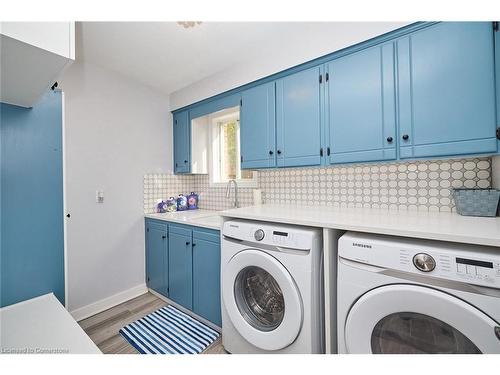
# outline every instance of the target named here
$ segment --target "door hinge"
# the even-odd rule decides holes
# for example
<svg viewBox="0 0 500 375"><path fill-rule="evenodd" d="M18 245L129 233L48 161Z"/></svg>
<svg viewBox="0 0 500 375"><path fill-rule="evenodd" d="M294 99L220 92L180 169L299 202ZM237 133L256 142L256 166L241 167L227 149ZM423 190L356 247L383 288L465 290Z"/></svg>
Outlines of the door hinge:
<svg viewBox="0 0 500 375"><path fill-rule="evenodd" d="M496 33L499 29L499 23L498 21L494 21L493 24L493 29Z"/></svg>
<svg viewBox="0 0 500 375"><path fill-rule="evenodd" d="M149 228L147 228L147 232L149 232Z"/></svg>
<svg viewBox="0 0 500 375"><path fill-rule="evenodd" d="M150 281L150 277L148 275L147 279L148 283Z"/></svg>
<svg viewBox="0 0 500 375"><path fill-rule="evenodd" d="M499 141L500 139L500 127L498 127L496 131L496 136Z"/></svg>
<svg viewBox="0 0 500 375"><path fill-rule="evenodd" d="M322 76L320 73L319 78L319 82L321 85L322 81Z"/></svg>
<svg viewBox="0 0 500 375"><path fill-rule="evenodd" d="M240 99L240 106L242 106L242 99Z"/></svg>
<svg viewBox="0 0 500 375"><path fill-rule="evenodd" d="M329 80L329 73L326 73L325 76L325 81L328 82Z"/></svg>
<svg viewBox="0 0 500 375"><path fill-rule="evenodd" d="M243 157L241 154L240 158L240 162L243 162Z"/></svg>

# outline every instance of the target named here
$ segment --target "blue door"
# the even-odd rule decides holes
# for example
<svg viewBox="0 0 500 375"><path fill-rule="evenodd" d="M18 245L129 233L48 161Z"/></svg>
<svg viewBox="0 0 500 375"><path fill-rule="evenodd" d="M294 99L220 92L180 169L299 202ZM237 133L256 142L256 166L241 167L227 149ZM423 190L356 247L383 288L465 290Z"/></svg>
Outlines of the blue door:
<svg viewBox="0 0 500 375"><path fill-rule="evenodd" d="M192 309L192 230L184 227L173 225L169 225L169 235L168 239L169 253L168 271L169 285L169 298L175 302L189 309Z"/></svg>
<svg viewBox="0 0 500 375"><path fill-rule="evenodd" d="M199 228L193 230L193 311L197 314L203 317L221 327L221 307L220 284L220 233L217 231Z"/></svg>
<svg viewBox="0 0 500 375"><path fill-rule="evenodd" d="M320 93L322 77L320 67L315 67L282 78L276 81L276 102L277 134L277 165L281 167L306 166L321 165L321 116Z"/></svg>
<svg viewBox="0 0 500 375"><path fill-rule="evenodd" d="M150 220L146 220L146 272L147 286L152 289L168 297L168 242L167 238L168 232L168 228L166 224Z"/></svg>
<svg viewBox="0 0 500 375"><path fill-rule="evenodd" d="M327 116L329 124L329 145L327 149L327 154L330 163L360 162L396 159L396 127L394 61L394 48L393 43L388 43L339 58L329 63L327 67L328 80L327 101Z"/></svg>
<svg viewBox="0 0 500 375"><path fill-rule="evenodd" d="M241 169L276 167L276 138L275 134L276 130L275 119L275 83L271 82L246 90L242 94L240 118Z"/></svg>
<svg viewBox="0 0 500 375"><path fill-rule="evenodd" d="M63 305L65 301L64 264L64 229L62 135L62 98L60 92L49 91L33 108L24 108L0 103L1 177L1 210L0 301L0 307L8 305L52 292Z"/></svg>
<svg viewBox="0 0 500 375"><path fill-rule="evenodd" d="M190 173L190 124L188 111L184 111L173 115L173 138L174 160L174 173Z"/></svg>
<svg viewBox="0 0 500 375"><path fill-rule="evenodd" d="M459 155L494 152L497 150L495 108L493 28L491 22L445 22L423 29L397 41L398 54L400 153L401 158Z"/></svg>
<svg viewBox="0 0 500 375"><path fill-rule="evenodd" d="M494 33L495 45L495 66L496 88L496 108L497 128L496 133L498 146L497 150L500 154L500 31L498 30ZM498 21L495 25L496 28L500 27Z"/></svg>

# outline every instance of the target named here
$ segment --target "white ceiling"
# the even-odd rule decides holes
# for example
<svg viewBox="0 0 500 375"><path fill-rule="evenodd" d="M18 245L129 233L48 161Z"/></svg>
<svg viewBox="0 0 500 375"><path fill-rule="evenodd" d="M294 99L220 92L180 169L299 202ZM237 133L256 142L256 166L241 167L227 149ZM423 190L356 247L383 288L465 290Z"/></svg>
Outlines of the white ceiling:
<svg viewBox="0 0 500 375"><path fill-rule="evenodd" d="M169 94L200 80L249 61L261 61L274 58L300 48L301 53L310 49L313 54L333 52L325 45L324 51L312 42L317 36L324 40L326 35L331 35L332 41L336 38L348 39L346 35L359 35L360 23L336 22L281 22L205 22L192 28L187 29L174 22L83 22L77 24L77 59L95 64L133 78L164 93ZM405 23L366 23L362 26L370 24L376 35L378 29L381 33L404 25Z"/></svg>

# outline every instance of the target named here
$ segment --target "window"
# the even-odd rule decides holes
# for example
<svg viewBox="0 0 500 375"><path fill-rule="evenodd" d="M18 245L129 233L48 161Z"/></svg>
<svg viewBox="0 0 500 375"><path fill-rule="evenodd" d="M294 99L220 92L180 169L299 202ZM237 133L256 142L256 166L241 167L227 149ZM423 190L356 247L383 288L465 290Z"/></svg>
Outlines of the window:
<svg viewBox="0 0 500 375"><path fill-rule="evenodd" d="M212 150L211 155L211 168L210 175L212 184L224 184L233 179L243 186L252 187L257 186L256 172L249 170L241 170L240 139L239 106L227 109L211 114L211 146Z"/></svg>

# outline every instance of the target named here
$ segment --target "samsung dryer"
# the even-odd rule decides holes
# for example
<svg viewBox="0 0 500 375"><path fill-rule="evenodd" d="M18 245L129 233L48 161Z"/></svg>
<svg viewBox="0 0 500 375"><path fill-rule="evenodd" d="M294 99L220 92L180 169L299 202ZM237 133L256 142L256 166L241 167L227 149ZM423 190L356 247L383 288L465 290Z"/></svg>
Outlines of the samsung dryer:
<svg viewBox="0 0 500 375"><path fill-rule="evenodd" d="M500 353L500 248L354 233L347 233L339 239L338 280L338 349L340 353Z"/></svg>

